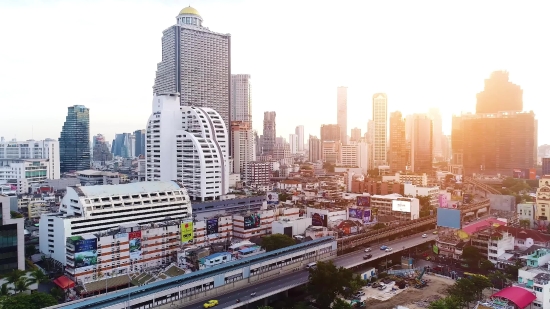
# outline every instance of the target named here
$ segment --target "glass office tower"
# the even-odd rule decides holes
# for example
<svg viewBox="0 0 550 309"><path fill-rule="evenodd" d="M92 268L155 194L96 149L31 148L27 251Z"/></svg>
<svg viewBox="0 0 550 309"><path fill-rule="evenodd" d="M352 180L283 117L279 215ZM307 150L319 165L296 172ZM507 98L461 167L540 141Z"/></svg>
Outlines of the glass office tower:
<svg viewBox="0 0 550 309"><path fill-rule="evenodd" d="M60 158L60 169L62 173L85 170L90 168L91 152L90 142L89 117L89 109L81 105L75 105L68 108L68 114L64 123L59 140Z"/></svg>

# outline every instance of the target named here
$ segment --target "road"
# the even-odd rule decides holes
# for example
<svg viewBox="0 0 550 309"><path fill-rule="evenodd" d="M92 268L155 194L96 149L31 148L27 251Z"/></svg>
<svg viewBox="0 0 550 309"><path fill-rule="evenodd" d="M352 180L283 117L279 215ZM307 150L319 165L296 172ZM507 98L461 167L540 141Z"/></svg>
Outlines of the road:
<svg viewBox="0 0 550 309"><path fill-rule="evenodd" d="M215 298L219 303L218 308L237 308L237 299L241 300L240 305L253 302L287 289L301 284L307 282L308 278L308 271L301 270L296 272L287 274L255 285L251 285L246 288L224 294ZM428 231L405 238L398 239L390 242L382 243L380 245L386 245L393 248L393 252L387 252L380 250L379 246L372 245L370 254L374 256L367 261L363 260L364 250L351 253L335 258L334 262L336 266L353 267L386 256L388 256L396 252L416 246L436 238L432 231ZM159 308L179 308L183 309L194 308L202 308L203 304L206 300L202 302L180 307L167 305ZM427 233L427 238L421 238L423 233ZM256 292L256 297L250 297L252 292Z"/></svg>

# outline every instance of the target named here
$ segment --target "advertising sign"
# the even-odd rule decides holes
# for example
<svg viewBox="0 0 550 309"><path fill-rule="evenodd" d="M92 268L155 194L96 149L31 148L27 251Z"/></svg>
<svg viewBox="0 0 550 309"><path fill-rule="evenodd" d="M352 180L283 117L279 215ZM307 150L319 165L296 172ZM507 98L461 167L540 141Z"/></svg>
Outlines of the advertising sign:
<svg viewBox="0 0 550 309"><path fill-rule="evenodd" d="M194 233L193 232L193 222L183 222L185 223L181 223L180 228L181 236L181 240L182 244L184 244L192 242Z"/></svg>
<svg viewBox="0 0 550 309"><path fill-rule="evenodd" d="M252 215L244 217L244 230L254 229L255 228L259 228L261 225L261 219L259 214L252 214Z"/></svg>
<svg viewBox="0 0 550 309"><path fill-rule="evenodd" d="M461 227L461 211L458 209L443 208L439 208L437 211L437 226L444 227L446 227L456 229L460 229Z"/></svg>
<svg viewBox="0 0 550 309"><path fill-rule="evenodd" d="M352 219L350 218L358 219L362 220L363 216L363 209L353 208L348 208L348 218Z"/></svg>
<svg viewBox="0 0 550 309"><path fill-rule="evenodd" d="M141 243L141 231L134 231L129 233L129 246L130 258L132 259L136 259L140 257L142 252Z"/></svg>
<svg viewBox="0 0 550 309"><path fill-rule="evenodd" d="M82 239L80 236L79 239L74 242L75 250L75 268L85 268L92 269L97 263L97 238L89 239Z"/></svg>
<svg viewBox="0 0 550 309"><path fill-rule="evenodd" d="M208 219L206 223L206 231L207 235L215 234L218 233L218 218L211 218L213 219Z"/></svg>
<svg viewBox="0 0 550 309"><path fill-rule="evenodd" d="M443 193L440 193L438 197L439 205L440 208L447 208L449 207L448 202L448 198L447 194Z"/></svg>
<svg viewBox="0 0 550 309"><path fill-rule="evenodd" d="M278 204L279 200L279 198L278 193L274 192L268 192L266 197L267 203L268 204Z"/></svg>
<svg viewBox="0 0 550 309"><path fill-rule="evenodd" d="M464 193L463 196L463 204L470 204L473 200L473 195L469 193Z"/></svg>
<svg viewBox="0 0 550 309"><path fill-rule="evenodd" d="M357 200L356 202L357 206L366 207L370 207L370 196L357 196Z"/></svg>
<svg viewBox="0 0 550 309"><path fill-rule="evenodd" d="M405 212L411 212L411 203L410 201L394 200L392 202L392 211Z"/></svg>
<svg viewBox="0 0 550 309"><path fill-rule="evenodd" d="M327 227L328 223L327 221L327 217L318 213L313 213L312 216L312 225L315 226L322 226Z"/></svg>
<svg viewBox="0 0 550 309"><path fill-rule="evenodd" d="M371 210L369 209L365 209L363 213L363 223L366 224L374 222L374 217Z"/></svg>
<svg viewBox="0 0 550 309"><path fill-rule="evenodd" d="M438 246L434 244L432 249L435 254L439 254L439 250Z"/></svg>

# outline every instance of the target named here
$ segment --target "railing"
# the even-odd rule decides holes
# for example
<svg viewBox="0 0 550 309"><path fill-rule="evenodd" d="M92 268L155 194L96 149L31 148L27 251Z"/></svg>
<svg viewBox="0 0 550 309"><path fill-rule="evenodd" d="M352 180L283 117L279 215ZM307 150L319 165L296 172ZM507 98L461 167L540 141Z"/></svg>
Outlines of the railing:
<svg viewBox="0 0 550 309"><path fill-rule="evenodd" d="M501 195L501 193L497 190L496 189L481 182L473 178L468 176L464 176L463 178L465 183L466 182L472 184L487 192L488 193L497 195Z"/></svg>

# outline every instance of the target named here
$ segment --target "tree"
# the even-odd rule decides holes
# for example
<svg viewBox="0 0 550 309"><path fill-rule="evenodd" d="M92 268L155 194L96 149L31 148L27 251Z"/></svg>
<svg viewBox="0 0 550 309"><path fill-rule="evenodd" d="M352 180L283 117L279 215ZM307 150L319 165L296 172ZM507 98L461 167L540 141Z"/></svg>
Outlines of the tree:
<svg viewBox="0 0 550 309"><path fill-rule="evenodd" d="M14 287L13 290L17 293L21 293L26 291L29 290L29 286L32 284L30 280L28 278L22 277L21 277L14 283Z"/></svg>
<svg viewBox="0 0 550 309"><path fill-rule="evenodd" d="M450 286L447 291L450 297L452 297L459 302L461 307L463 307L467 305L475 300L475 295L473 292L475 291L475 287L472 281L466 278L463 278L456 281L454 285Z"/></svg>
<svg viewBox="0 0 550 309"><path fill-rule="evenodd" d="M6 296L10 295L10 291L11 291L10 287L8 287L8 283L5 283L1 285L0 290L0 296Z"/></svg>
<svg viewBox="0 0 550 309"><path fill-rule="evenodd" d="M50 291L50 295L51 295L57 300L61 302L64 301L65 297L65 291L58 287L53 287Z"/></svg>
<svg viewBox="0 0 550 309"><path fill-rule="evenodd" d="M272 251L283 248L291 246L296 244L296 241L292 238L285 234L273 234L271 235L262 237L262 246L267 252Z"/></svg>
<svg viewBox="0 0 550 309"><path fill-rule="evenodd" d="M474 292L476 299L474 300L481 300L483 297L483 291L488 288L491 288L493 285L491 281L490 281L488 277L480 275L474 275L467 279L470 280L473 284L475 288L471 291Z"/></svg>
<svg viewBox="0 0 550 309"><path fill-rule="evenodd" d="M477 265L479 261L482 257L477 248L468 245L463 248L462 257L462 259L468 262L468 264L475 265Z"/></svg>
<svg viewBox="0 0 550 309"><path fill-rule="evenodd" d="M6 279L8 282L9 283L13 284L19 280L19 279L25 275L25 272L21 270L17 269L14 269L14 270L7 274Z"/></svg>
<svg viewBox="0 0 550 309"><path fill-rule="evenodd" d="M27 280L33 284L37 283L35 284L43 283L49 281L49 279L47 275L39 269L34 269L30 274L30 278Z"/></svg>
<svg viewBox="0 0 550 309"><path fill-rule="evenodd" d="M332 261L324 262L317 262L316 268L310 268L309 270L308 291L311 296L315 298L315 302L322 308L330 308L331 304L336 300L338 294L349 297L352 293L351 289L344 287L348 287L353 278L353 273L349 270L342 267L338 268L334 265Z"/></svg>
<svg viewBox="0 0 550 309"><path fill-rule="evenodd" d="M31 294L20 294L10 297L6 297L2 304L2 309L39 309L51 306L57 305L58 303L53 296L45 293L40 292L36 292Z"/></svg>
<svg viewBox="0 0 550 309"><path fill-rule="evenodd" d="M517 278L518 276L519 269L523 267L524 266L520 260L517 260L514 265L507 265L505 268L504 273L505 273L511 277L509 278Z"/></svg>
<svg viewBox="0 0 550 309"><path fill-rule="evenodd" d="M25 256L28 257L29 257L37 253L36 246L34 245L29 245L25 246Z"/></svg>
<svg viewBox="0 0 550 309"><path fill-rule="evenodd" d="M496 269L493 263L486 259L482 259L478 262L480 262L480 269L487 271Z"/></svg>
<svg viewBox="0 0 550 309"><path fill-rule="evenodd" d="M340 298L336 298L333 304L332 303L332 308L335 309L352 309L352 308L351 304L345 301Z"/></svg>
<svg viewBox="0 0 550 309"><path fill-rule="evenodd" d="M431 303L428 307L428 309L462 309L461 305L459 300L452 296L442 298L436 301Z"/></svg>
<svg viewBox="0 0 550 309"><path fill-rule="evenodd" d="M507 274L498 270L493 273L489 274L489 278L495 288L502 289L507 285L507 281L509 280L510 276Z"/></svg>
<svg viewBox="0 0 550 309"><path fill-rule="evenodd" d="M530 220L524 219L520 220L519 219L519 224L520 228L529 228L530 226Z"/></svg>

